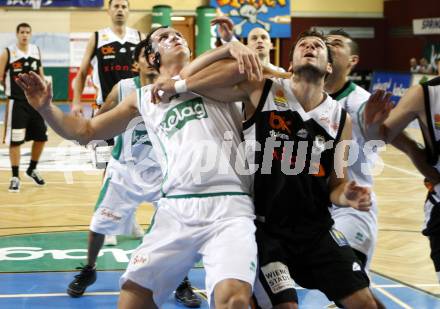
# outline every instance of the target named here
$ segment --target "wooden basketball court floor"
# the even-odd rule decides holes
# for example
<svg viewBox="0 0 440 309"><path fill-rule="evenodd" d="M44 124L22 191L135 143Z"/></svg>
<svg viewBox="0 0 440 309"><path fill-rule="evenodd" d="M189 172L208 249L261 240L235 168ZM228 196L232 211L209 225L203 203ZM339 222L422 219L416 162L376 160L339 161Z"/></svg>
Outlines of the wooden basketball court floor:
<svg viewBox="0 0 440 309"><path fill-rule="evenodd" d="M45 187L37 187L23 176L29 160L30 144L25 144L22 149L23 157L20 171L23 182L21 193L8 193L7 188L9 183L10 171L6 145L0 145L0 308L78 308L82 306L89 308L109 308L115 306L118 292L118 279L127 262L130 252L139 242L130 238L120 240L117 248L105 248L98 262L99 278L96 284L89 288L89 295L80 299L71 299L65 293L66 286L72 280L74 268L83 261L86 244L86 233L101 184L102 172L86 168L76 161L80 157L87 161L87 154L84 149L79 153L78 146L68 157L65 152L68 143L49 130L49 141L39 168L48 183ZM440 294L440 287L430 258L428 241L420 232L424 217L423 206L426 193L422 178L406 157L391 146L381 153L384 168L375 178L375 191L377 195L379 208L379 237L372 265L373 281L376 293L390 308L440 308L440 300L435 296ZM303 308L324 308L328 302L319 292L302 290L299 297ZM148 226L152 213L152 207L146 204L139 208L137 218L144 228ZM203 297L203 269L195 267L189 275ZM416 129L408 129L410 134L421 141L421 136ZM177 308L171 296L164 308ZM53 260L39 261L41 256L51 256ZM114 260L104 261L109 256Z"/></svg>

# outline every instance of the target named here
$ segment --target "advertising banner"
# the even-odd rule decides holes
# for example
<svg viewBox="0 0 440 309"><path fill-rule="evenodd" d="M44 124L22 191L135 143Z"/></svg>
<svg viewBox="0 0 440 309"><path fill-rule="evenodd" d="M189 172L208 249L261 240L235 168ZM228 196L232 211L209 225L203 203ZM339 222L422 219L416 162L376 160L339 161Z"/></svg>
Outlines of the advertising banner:
<svg viewBox="0 0 440 309"><path fill-rule="evenodd" d="M415 35L423 35L440 34L440 17L436 18L431 18L417 19L413 19L413 31Z"/></svg>
<svg viewBox="0 0 440 309"><path fill-rule="evenodd" d="M42 8L47 7L103 7L103 0L0 0L0 6L17 7L33 7L37 5Z"/></svg>
<svg viewBox="0 0 440 309"><path fill-rule="evenodd" d="M290 0L253 1L223 0L210 0L210 5L214 7L223 14L230 17L234 22L234 34L240 37L247 37L249 31L256 27L260 27L268 31L272 38L290 38L291 34Z"/></svg>
<svg viewBox="0 0 440 309"><path fill-rule="evenodd" d="M400 99L406 92L411 85L412 75L409 73L380 72L379 72L373 72L370 88L370 92L373 92L378 89L381 89L392 93L392 102L396 105Z"/></svg>

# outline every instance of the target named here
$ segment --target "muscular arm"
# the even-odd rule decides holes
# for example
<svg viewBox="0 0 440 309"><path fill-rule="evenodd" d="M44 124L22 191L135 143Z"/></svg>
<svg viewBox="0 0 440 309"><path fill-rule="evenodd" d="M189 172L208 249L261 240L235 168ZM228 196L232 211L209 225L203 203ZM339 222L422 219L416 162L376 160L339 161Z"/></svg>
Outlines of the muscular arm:
<svg viewBox="0 0 440 309"><path fill-rule="evenodd" d="M7 63L7 52L5 48L4 50L0 56L0 85L4 86L5 81L4 80Z"/></svg>
<svg viewBox="0 0 440 309"><path fill-rule="evenodd" d="M424 110L424 102L423 89L419 84L410 88L400 100L396 107L391 110L388 117L381 123L380 121L366 126L365 131L367 139L380 139L388 143L392 142L396 137L399 134L404 130L411 121L421 116ZM368 102L364 113L367 113L367 109L370 107Z"/></svg>
<svg viewBox="0 0 440 309"><path fill-rule="evenodd" d="M114 85L111 91L108 95L105 101L101 107L100 107L95 115L96 116L104 113L112 109L116 106L117 106L119 100L118 95L119 97L119 83L115 84L117 85Z"/></svg>
<svg viewBox="0 0 440 309"><path fill-rule="evenodd" d="M405 153L410 159L419 172L433 184L435 185L440 183L440 175L437 170L427 163L426 154L423 147L414 140L409 137L404 131L393 140L391 144L401 151Z"/></svg>
<svg viewBox="0 0 440 309"><path fill-rule="evenodd" d="M87 76L93 55L96 42L95 41L95 34L93 33L88 42L85 53L83 57L81 65L79 69L78 73L75 78L73 93L73 99L72 104L75 106L79 106L82 93L83 92Z"/></svg>
<svg viewBox="0 0 440 309"><path fill-rule="evenodd" d="M249 117L253 114L261 96L265 80L261 81L254 80L250 81L245 74L240 74L238 70L238 65L236 61L231 59L226 59L215 62L206 68L186 78L188 90L217 101L228 103L239 101L245 102L246 108L246 112Z"/></svg>
<svg viewBox="0 0 440 309"><path fill-rule="evenodd" d="M137 102L136 92L126 98L115 108L108 112L91 119L87 119L80 115L71 113L66 115L57 107L52 102L52 97L50 85L45 82L41 77L33 72L27 74L20 74L17 83L24 91L30 105L38 111L41 115L54 130L58 134L67 139L76 140L82 144L86 144L92 140L99 140L111 138L125 131L131 119L138 116Z"/></svg>
<svg viewBox="0 0 440 309"><path fill-rule="evenodd" d="M59 108L52 104L47 108L38 111L52 128L56 132L64 138L76 140L81 144L86 144L93 140L104 140L109 139L125 131L131 119L139 115L136 104L136 92L129 96L115 108L109 111L91 119L87 119L82 116L73 114L64 114Z"/></svg>
<svg viewBox="0 0 440 309"><path fill-rule="evenodd" d="M235 58L238 63L238 69L240 73L247 73L248 79L253 79L262 80L262 67L255 52L251 50L239 42L233 42L208 51L198 57L188 65L181 71L181 75L188 76L192 75L213 63L226 58Z"/></svg>

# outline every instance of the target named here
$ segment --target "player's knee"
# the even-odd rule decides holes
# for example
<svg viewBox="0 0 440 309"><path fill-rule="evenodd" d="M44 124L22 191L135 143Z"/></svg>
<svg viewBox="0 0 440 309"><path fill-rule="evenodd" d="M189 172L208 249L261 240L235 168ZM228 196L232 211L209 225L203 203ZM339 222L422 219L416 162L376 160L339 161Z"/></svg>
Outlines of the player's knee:
<svg viewBox="0 0 440 309"><path fill-rule="evenodd" d="M251 289L250 285L241 281L237 280L228 280L221 281L215 288L215 300L217 308L226 308L230 309L234 308L249 308L251 296Z"/></svg>
<svg viewBox="0 0 440 309"><path fill-rule="evenodd" d="M378 305L371 292L369 289L363 289L363 290L356 292L347 298L340 302L344 305L344 308L351 309L379 309Z"/></svg>
<svg viewBox="0 0 440 309"><path fill-rule="evenodd" d="M248 293L236 293L232 295L229 298L227 306L228 309L245 309L249 308L250 302L250 297L246 294Z"/></svg>

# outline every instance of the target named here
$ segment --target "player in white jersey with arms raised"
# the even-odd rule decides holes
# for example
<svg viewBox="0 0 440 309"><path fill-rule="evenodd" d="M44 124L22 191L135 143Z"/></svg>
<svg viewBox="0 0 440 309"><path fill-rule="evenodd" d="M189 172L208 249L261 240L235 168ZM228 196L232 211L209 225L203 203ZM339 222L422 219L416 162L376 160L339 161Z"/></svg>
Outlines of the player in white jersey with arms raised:
<svg viewBox="0 0 440 309"><path fill-rule="evenodd" d="M189 93L183 94L168 104L154 105L150 103L151 94L147 86L135 95L131 95L115 108L92 119L85 119L74 114L66 115L51 103L50 88L35 74L20 75L19 82L30 102L57 132L66 138L79 140L83 143L93 140L109 138L124 131L132 119L141 114L144 120L156 153L160 149L158 157L164 176L162 191L164 197L158 203L151 230L144 238L143 244L134 252L127 270L121 279L122 289L119 304L120 308L159 308L180 280L199 258L203 260L206 272L206 287L211 305L221 308L248 308L256 269L256 250L253 206L249 195L250 177L240 175L236 168L243 168L244 154L238 151L241 140L241 116L234 104L226 104ZM148 53L150 63L159 68L160 74L171 76L177 75L189 62L189 50L186 42L177 31L171 28L161 28L152 33L149 39L151 43ZM251 71L261 79L261 67L255 54L243 46L240 52L230 50L230 54L243 58L238 62L251 64Z"/></svg>
<svg viewBox="0 0 440 309"><path fill-rule="evenodd" d="M163 180L161 170L156 158L142 118L138 117L132 120L132 127L116 138L116 142L106 172L102 188L96 205L96 209L90 227L87 265L81 267L81 271L69 285L67 293L73 297L78 297L82 295L87 287L96 281L96 261L98 253L102 247L105 235L117 235L133 235L143 237L143 231L136 222L135 211L140 204L145 201L156 203L160 197L160 187ZM153 82L159 73L147 63L145 56L145 48L148 42L144 39L136 47L134 51L135 64L139 72L139 76L122 80L115 85L97 115L104 113L113 108L131 93L140 88ZM178 301L189 307L199 307L201 301L193 291L189 281L187 276L176 290L175 296Z"/></svg>
<svg viewBox="0 0 440 309"><path fill-rule="evenodd" d="M104 235L113 235L116 242L116 235L134 235L142 238L143 232L135 218L135 211L141 202L148 201L155 202L161 197L159 192L162 179L162 174L154 154L143 120L139 117L132 121L134 126L116 138L116 144L113 149L112 156L107 167L103 183L95 208L95 212L91 222L88 243L88 253L87 264L81 267L81 271L69 285L67 292L71 297L78 297L82 295L87 287L96 281L96 259L104 241ZM131 93L145 85L152 83L159 73L148 65L144 56L145 46L145 40L135 47L134 54L135 63L139 70L139 76L122 80L115 85L97 114L101 114L113 108Z"/></svg>

